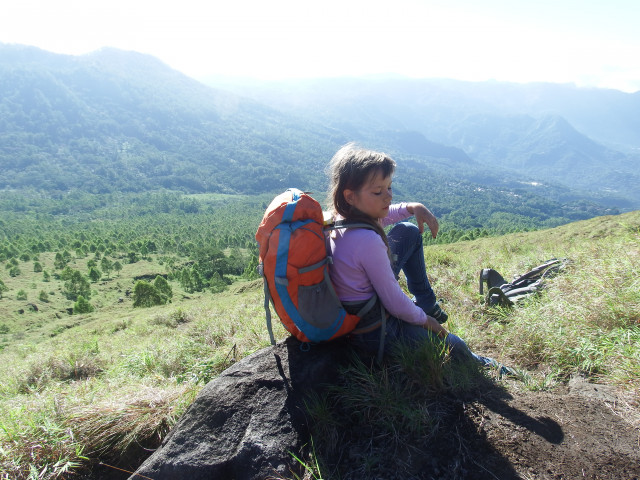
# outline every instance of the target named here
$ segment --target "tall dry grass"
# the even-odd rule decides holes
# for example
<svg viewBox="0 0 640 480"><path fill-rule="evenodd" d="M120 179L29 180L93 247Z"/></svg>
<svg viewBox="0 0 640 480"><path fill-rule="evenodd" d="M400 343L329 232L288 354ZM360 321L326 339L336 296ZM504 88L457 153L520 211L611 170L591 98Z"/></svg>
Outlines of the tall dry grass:
<svg viewBox="0 0 640 480"><path fill-rule="evenodd" d="M65 478L69 472L81 472L102 461L115 466L132 466L156 447L205 383L234 362L269 344L264 325L260 285L244 284L245 293L236 296L233 290L216 296L204 295L196 301L142 310L122 318L110 318L97 314L94 320L36 344L14 344L0 352L3 367L0 376L0 479L42 479ZM276 326L276 331L283 337L282 329Z"/></svg>

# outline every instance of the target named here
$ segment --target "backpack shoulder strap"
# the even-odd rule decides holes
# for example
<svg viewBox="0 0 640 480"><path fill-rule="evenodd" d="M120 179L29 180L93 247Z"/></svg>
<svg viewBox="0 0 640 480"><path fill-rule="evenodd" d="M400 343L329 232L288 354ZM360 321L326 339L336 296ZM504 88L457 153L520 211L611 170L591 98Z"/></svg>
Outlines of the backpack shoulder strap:
<svg viewBox="0 0 640 480"><path fill-rule="evenodd" d="M266 323L270 339L271 346L276 344L275 338L273 332L271 316L270 305L272 301L271 294L270 294L266 277L264 275L263 264L258 265L259 274L263 277L264 299L264 306L266 319Z"/></svg>
<svg viewBox="0 0 640 480"><path fill-rule="evenodd" d="M499 304L505 306L512 306L513 304L512 300L510 299L500 287L491 287L487 293L487 303L490 305L494 305Z"/></svg>
<svg viewBox="0 0 640 480"><path fill-rule="evenodd" d="M522 283L522 282L543 277L547 277L554 273L557 273L558 269L562 266L562 261L554 258L547 261L542 264L537 266L533 268L529 271L515 278L511 283L514 284Z"/></svg>
<svg viewBox="0 0 640 480"><path fill-rule="evenodd" d="M387 314L385 309L381 302L378 302L380 306L380 340L377 357L376 358L378 364L381 364L384 356L384 347L386 332L386 318ZM337 220L332 223L324 225L324 231L327 232L334 230L341 229L357 228L373 230L373 226L367 223L349 223L344 220ZM378 299L377 295L374 294L371 298L360 310L356 315L361 318L374 307Z"/></svg>
<svg viewBox="0 0 640 480"><path fill-rule="evenodd" d="M369 229L373 230L373 226L367 223L349 223L345 220L337 220L330 224L324 226L325 231L328 231L340 229L358 228Z"/></svg>

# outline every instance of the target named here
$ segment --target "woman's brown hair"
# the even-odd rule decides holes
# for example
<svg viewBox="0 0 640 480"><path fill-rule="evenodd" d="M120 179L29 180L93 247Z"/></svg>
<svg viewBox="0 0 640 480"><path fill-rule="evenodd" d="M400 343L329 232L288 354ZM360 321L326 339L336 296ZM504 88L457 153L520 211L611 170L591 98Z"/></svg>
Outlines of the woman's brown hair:
<svg viewBox="0 0 640 480"><path fill-rule="evenodd" d="M333 157L329 164L329 201L332 205L335 214L340 214L348 223L365 223L370 224L388 246L386 235L377 219L373 219L348 203L344 196L344 190L349 189L357 192L378 173L384 178L391 176L395 170L396 162L386 154L357 147L354 143L349 143L341 148Z"/></svg>

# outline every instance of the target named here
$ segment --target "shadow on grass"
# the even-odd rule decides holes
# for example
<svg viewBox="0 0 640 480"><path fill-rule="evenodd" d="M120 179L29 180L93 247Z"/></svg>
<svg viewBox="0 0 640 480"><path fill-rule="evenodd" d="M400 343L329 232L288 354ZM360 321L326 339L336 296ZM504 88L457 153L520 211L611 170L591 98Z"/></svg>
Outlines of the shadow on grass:
<svg viewBox="0 0 640 480"><path fill-rule="evenodd" d="M427 344L421 349L402 349L379 366L371 357L353 350L348 364L340 369L337 381L308 396L307 405L314 448L309 463L317 466L312 478L333 479L460 479L521 479L510 460L491 443L484 429L483 406L515 425L522 427L554 444L562 442L564 435L559 424L548 417L535 418L511 406L508 401L512 398L503 385L488 372L471 365L452 362L447 354L435 346Z"/></svg>
<svg viewBox="0 0 640 480"><path fill-rule="evenodd" d="M484 370L451 362L445 353L433 349L413 350L390 358L382 365L377 365L373 359L359 354L344 341L312 346L309 352L301 351L299 342L290 338L283 344L251 357L263 359L261 368L269 379L258 382L252 380L251 370L245 362L224 373L205 388L206 395L200 395L179 423L184 425L165 439L165 452L155 452L155 460L139 471L151 479L172 478L160 472L179 466L181 474L196 471L209 461L225 436L234 435L245 439L243 430L233 433L227 428L230 420L228 410L238 408L237 399L227 406L218 395L224 389L238 393L243 384L248 394L242 402L258 401L243 418L263 419L265 393L281 400L269 404L273 411L282 413L282 425L262 422L266 432L295 431L296 444L287 443L284 447L291 457L284 459L282 454L266 463L254 461L260 455L267 457L276 453L259 450L274 442L252 444L247 459L236 456L220 465L205 465L208 478L215 467L227 478L265 478L263 466L276 461L287 465L288 472L271 470L274 479L354 479L517 479L521 478L507 456L496 448L483 428L485 407L505 418L505 424L521 426L552 443L562 442L563 433L558 424L547 418L534 418L508 405L511 395ZM116 479L123 473L110 470L111 476L84 478ZM200 440L195 442L193 430L209 432Z"/></svg>

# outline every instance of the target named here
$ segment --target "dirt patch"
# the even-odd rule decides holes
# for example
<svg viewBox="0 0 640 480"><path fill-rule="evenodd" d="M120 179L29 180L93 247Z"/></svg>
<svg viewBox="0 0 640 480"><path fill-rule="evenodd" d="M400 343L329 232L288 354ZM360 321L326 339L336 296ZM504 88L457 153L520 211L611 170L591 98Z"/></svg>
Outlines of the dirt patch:
<svg viewBox="0 0 640 480"><path fill-rule="evenodd" d="M632 420L625 417L614 389L605 385L592 385L580 379L573 379L565 390L552 393L508 393L495 391L471 402L460 404L452 429L451 441L447 442L450 452L447 460L446 450L437 448L437 461L432 461L432 471L424 471L415 478L451 480L456 479L636 479L640 479L640 432Z"/></svg>
<svg viewBox="0 0 640 480"><path fill-rule="evenodd" d="M439 413L438 434L430 438L404 438L399 442L389 438L380 439L361 428L355 429L338 441L346 445L343 452L328 461L322 473L324 478L364 479L497 480L522 479L526 480L595 479L640 480L640 429L622 410L616 391L610 386L589 384L582 379L576 379L556 392L518 392L515 382L510 390L487 384L485 390L466 399L455 397L440 398L429 407Z"/></svg>

